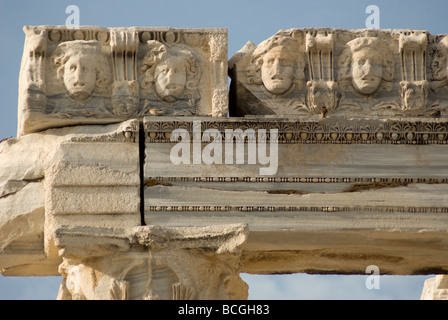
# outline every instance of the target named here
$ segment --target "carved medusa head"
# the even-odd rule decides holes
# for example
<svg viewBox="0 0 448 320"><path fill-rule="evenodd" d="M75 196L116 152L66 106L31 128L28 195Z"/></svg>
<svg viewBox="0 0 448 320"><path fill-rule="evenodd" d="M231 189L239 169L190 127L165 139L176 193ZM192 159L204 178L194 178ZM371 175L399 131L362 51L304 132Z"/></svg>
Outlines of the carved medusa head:
<svg viewBox="0 0 448 320"><path fill-rule="evenodd" d="M56 50L56 57L54 61L57 67L57 77L62 80L71 98L78 100L84 100L91 96L95 91L99 94L104 94L108 86L112 83L112 79L109 65L105 57L101 52L101 44L97 41L89 41L78 40L61 43Z"/></svg>
<svg viewBox="0 0 448 320"><path fill-rule="evenodd" d="M391 90L392 81L394 77L394 62L392 53L386 42L374 37L361 37L353 40L347 43L346 48L341 55L340 62L341 67L340 76L340 81L345 82L350 80L354 89L361 94L368 95L372 94L383 84L387 90Z"/></svg>
<svg viewBox="0 0 448 320"><path fill-rule="evenodd" d="M145 75L140 85L145 89L154 89L157 95L161 100L172 103L185 97L190 98L196 98L201 73L199 65L199 60L195 55L191 49L181 45L169 47L156 40L147 41L149 50L142 63L141 70Z"/></svg>
<svg viewBox="0 0 448 320"><path fill-rule="evenodd" d="M252 68L249 72L248 77L248 82L259 85L263 85L270 92L274 94L282 94L288 91L293 86L300 90L304 88L305 74L304 75L305 62L303 56L300 52L299 44L297 39L290 37L275 36L260 43L255 50L252 57Z"/></svg>

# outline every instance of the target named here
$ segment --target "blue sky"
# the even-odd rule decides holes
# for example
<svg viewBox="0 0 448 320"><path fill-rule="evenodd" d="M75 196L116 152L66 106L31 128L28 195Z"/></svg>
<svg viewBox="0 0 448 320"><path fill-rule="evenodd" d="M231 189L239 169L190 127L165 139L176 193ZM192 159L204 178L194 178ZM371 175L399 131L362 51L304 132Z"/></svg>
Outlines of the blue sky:
<svg viewBox="0 0 448 320"><path fill-rule="evenodd" d="M0 139L17 135L17 104L18 78L24 41L23 25L64 25L67 17L65 10L68 5L77 5L80 9L80 25L92 25L108 27L147 26L162 26L182 28L227 28L229 33L229 58L249 40L257 44L269 37L281 29L313 27L321 27L355 29L363 29L368 16L365 12L367 5L377 5L380 9L380 29L405 29L426 30L433 34L448 34L448 2L444 0L419 0L399 1L367 0L330 0L298 1L278 0L274 1L260 0L228 0L224 1L204 0L172 0L82 1L48 0L32 1L0 0L0 97ZM280 276L256 276L242 275L250 285L250 298L313 299L419 299L425 277L399 277L383 276L381 290L367 290L365 286L365 276L314 276L302 275ZM60 278L8 278L0 276L0 299L55 299Z"/></svg>

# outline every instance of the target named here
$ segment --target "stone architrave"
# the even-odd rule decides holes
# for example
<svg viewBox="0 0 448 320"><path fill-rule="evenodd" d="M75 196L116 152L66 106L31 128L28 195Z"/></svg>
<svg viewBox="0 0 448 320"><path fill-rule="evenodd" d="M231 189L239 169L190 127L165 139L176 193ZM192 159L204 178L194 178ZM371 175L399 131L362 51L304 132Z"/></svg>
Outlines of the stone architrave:
<svg viewBox="0 0 448 320"><path fill-rule="evenodd" d="M126 120L146 116L177 115L226 116L228 108L227 85L227 31L223 29L184 29L162 28L117 28L83 27L76 29L68 29L64 26L28 26L24 28L26 38L19 82L19 105L18 136L51 128L72 125L117 123Z"/></svg>
<svg viewBox="0 0 448 320"><path fill-rule="evenodd" d="M320 117L367 117L373 119L379 117L395 118L406 117L439 117L447 112L446 68L447 46L446 36L432 35L425 31L399 30L352 30L319 28L321 29L299 29L281 30L271 37L258 45L249 42L229 60L229 74L232 79L230 99L230 114L236 116L269 115L316 119ZM263 62L262 56L267 59L273 55L281 57L283 68L271 67ZM285 86L285 90L269 90L269 82L276 82ZM265 82L260 76L265 74ZM300 82L291 81L299 78ZM272 75L267 79L270 71Z"/></svg>

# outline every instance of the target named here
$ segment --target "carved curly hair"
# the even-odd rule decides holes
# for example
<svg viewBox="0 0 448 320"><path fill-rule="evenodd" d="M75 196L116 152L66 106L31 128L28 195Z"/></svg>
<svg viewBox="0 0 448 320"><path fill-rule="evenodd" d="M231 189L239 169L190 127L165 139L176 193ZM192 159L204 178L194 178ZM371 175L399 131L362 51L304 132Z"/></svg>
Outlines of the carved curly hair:
<svg viewBox="0 0 448 320"><path fill-rule="evenodd" d="M53 60L57 68L57 75L58 79L63 80L64 76L66 62L74 55L91 55L96 62L95 64L96 76L96 86L95 91L97 94L104 95L108 93L108 87L113 81L109 63L101 51L101 45L99 41L93 40L88 41L82 40L76 40L74 41L69 41L59 44L54 53L55 58Z"/></svg>
<svg viewBox="0 0 448 320"><path fill-rule="evenodd" d="M388 91L392 90L394 76L395 74L395 66L393 54L386 42L375 37L360 37L362 38L357 38L347 43L345 48L339 58L339 73L338 80L343 84L351 83L351 67L353 54L364 49L372 50L378 53L382 60L383 73L381 85Z"/></svg>
<svg viewBox="0 0 448 320"><path fill-rule="evenodd" d="M263 63L263 56L271 50L277 47L280 47L283 53L293 61L295 65L295 72L293 82L296 87L301 91L305 85L305 61L304 57L301 53L298 40L292 37L284 36L274 36L260 43L253 52L251 64L252 68L248 72L247 77L249 84L262 85L261 70Z"/></svg>
<svg viewBox="0 0 448 320"><path fill-rule="evenodd" d="M147 42L149 51L143 59L140 70L144 75L140 84L143 89L152 89L157 80L155 74L155 68L159 63L172 56L180 57L184 58L187 74L186 90L184 94L186 96L198 94L197 92L201 74L199 59L192 49L184 45L177 44L179 45L168 46L156 40L150 40Z"/></svg>

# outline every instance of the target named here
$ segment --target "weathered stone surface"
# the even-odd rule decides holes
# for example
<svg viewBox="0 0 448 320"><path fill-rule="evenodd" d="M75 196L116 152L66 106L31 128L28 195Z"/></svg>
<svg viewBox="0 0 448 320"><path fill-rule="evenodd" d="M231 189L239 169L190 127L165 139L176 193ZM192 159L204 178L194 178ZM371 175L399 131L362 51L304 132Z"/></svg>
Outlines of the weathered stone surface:
<svg viewBox="0 0 448 320"><path fill-rule="evenodd" d="M376 265L383 274L448 274L448 195L447 45L446 36L433 36L426 32L405 30L283 29L257 46L249 43L230 60L232 115L242 116L226 118L228 102L226 72L227 31L219 29L121 28L86 27L70 30L63 27L25 27L26 37L20 79L18 138L7 139L0 144L0 272L6 275L64 275L58 299L247 299L247 287L238 273L270 274L299 272L330 274L364 274L368 265ZM422 298L446 298L446 276L427 281Z"/></svg>
<svg viewBox="0 0 448 320"><path fill-rule="evenodd" d="M0 198L0 270L3 275L40 275L57 274L57 261L52 261L46 256L43 244L45 219L44 204L44 188L41 182L32 182L27 184L17 192Z"/></svg>
<svg viewBox="0 0 448 320"><path fill-rule="evenodd" d="M199 299L247 299L248 288L239 276L241 248L248 236L246 224L233 224L229 225L188 228L166 228L155 226L147 226L131 228L85 228L61 227L56 232L56 245L65 261L59 266L64 278L58 299L87 299L140 300L167 299L182 300Z"/></svg>
<svg viewBox="0 0 448 320"><path fill-rule="evenodd" d="M298 29L282 30L258 45L249 42L229 60L229 74L232 79L231 105L230 114L235 116L256 115L271 115L296 116L309 118L326 117L375 117L446 116L447 100L447 37L443 35L431 35L425 31L401 30L349 30L320 28L322 29Z"/></svg>
<svg viewBox="0 0 448 320"><path fill-rule="evenodd" d="M421 296L421 300L448 300L448 277L445 275L437 275L436 277L426 280L424 286L423 291Z"/></svg>
<svg viewBox="0 0 448 320"><path fill-rule="evenodd" d="M58 275L57 268L61 261L54 246L54 230L61 224L113 227L120 226L140 226L140 203L139 198L140 180L138 136L138 121L132 120L123 123L105 126L81 126L47 130L41 133L31 134L15 139L8 139L0 144L0 206L1 210L0 221L0 249L3 254L0 257L2 273L13 275Z"/></svg>
<svg viewBox="0 0 448 320"><path fill-rule="evenodd" d="M28 26L24 28L26 38L20 76L18 136L46 129L70 125L114 123L147 115L193 115L226 116L228 107L227 82L227 29L184 29L162 28L117 28L83 27L76 29L68 29L64 26Z"/></svg>

